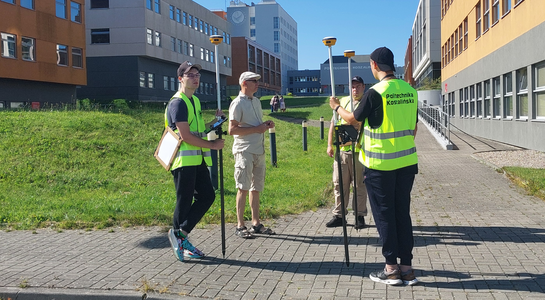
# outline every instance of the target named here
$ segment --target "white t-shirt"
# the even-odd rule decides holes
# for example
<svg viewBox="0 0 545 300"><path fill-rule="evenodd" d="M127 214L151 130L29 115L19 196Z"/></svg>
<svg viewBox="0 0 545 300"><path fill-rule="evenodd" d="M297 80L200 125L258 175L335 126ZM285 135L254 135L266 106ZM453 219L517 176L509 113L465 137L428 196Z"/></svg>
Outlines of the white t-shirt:
<svg viewBox="0 0 545 300"><path fill-rule="evenodd" d="M263 113L260 100L256 97L251 98L240 92L237 98L232 101L229 108L229 120L234 120L238 122L240 127L252 127L261 125L263 122ZM234 139L232 150L233 154L245 151L254 154L264 154L264 134L256 133L241 136L239 135L233 135Z"/></svg>

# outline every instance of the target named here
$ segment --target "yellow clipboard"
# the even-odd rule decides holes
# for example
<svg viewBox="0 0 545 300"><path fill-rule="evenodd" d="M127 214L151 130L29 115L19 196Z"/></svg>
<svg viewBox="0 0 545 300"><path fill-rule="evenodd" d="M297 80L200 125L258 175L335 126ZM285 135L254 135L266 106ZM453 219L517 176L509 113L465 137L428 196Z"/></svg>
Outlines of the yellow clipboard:
<svg viewBox="0 0 545 300"><path fill-rule="evenodd" d="M156 150L154 156L165 169L169 171L179 149L180 145L182 141L181 137L177 134L168 126L163 133L162 137Z"/></svg>

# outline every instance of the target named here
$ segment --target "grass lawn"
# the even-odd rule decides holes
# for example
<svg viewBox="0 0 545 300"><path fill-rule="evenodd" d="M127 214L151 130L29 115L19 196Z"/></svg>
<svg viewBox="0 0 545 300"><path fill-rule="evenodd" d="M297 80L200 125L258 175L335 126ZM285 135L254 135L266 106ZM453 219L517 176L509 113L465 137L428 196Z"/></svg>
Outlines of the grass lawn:
<svg viewBox="0 0 545 300"><path fill-rule="evenodd" d="M0 229L30 229L48 227L63 229L86 228L104 228L112 226L160 225L171 225L175 199L175 191L171 174L163 169L152 155L163 131L164 111L157 109L133 109L122 112L97 111L0 111ZM288 214L295 214L333 204L331 180L332 160L325 153L327 140L320 140L319 128L308 128L308 151L302 151L302 131L300 125L274 119L274 113L268 116L268 100L264 100L265 119L272 119L276 122L277 167L273 167L270 162L268 133L265 139L267 170L265 189L261 198L261 215L265 220ZM232 137L226 135L226 145L223 152L224 156L225 212L227 222L236 222L235 204L234 161L231 153ZM220 223L220 198L218 190L216 201L200 223ZM312 111L321 108L319 103L306 108L312 116ZM213 120L213 111L205 111L205 120ZM245 215L250 220L250 212L248 207ZM305 108L296 108L303 114Z"/></svg>

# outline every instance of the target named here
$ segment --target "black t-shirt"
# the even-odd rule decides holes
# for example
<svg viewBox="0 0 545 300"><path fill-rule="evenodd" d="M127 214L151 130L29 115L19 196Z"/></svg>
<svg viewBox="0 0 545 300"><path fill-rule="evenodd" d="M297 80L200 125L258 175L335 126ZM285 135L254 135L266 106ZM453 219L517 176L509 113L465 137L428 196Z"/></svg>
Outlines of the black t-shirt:
<svg viewBox="0 0 545 300"><path fill-rule="evenodd" d="M357 121L362 122L366 121L364 120L369 118L369 125L373 128L378 128L382 124L383 118L383 103L381 95L373 89L370 89L366 92L365 92L359 104L356 108L354 112L354 117Z"/></svg>
<svg viewBox="0 0 545 300"><path fill-rule="evenodd" d="M176 122L188 122L188 108L184 100L180 98L177 98L171 101L170 101L168 106L167 113L167 119L169 126L172 130L176 130ZM192 97L188 98L194 107L194 102Z"/></svg>

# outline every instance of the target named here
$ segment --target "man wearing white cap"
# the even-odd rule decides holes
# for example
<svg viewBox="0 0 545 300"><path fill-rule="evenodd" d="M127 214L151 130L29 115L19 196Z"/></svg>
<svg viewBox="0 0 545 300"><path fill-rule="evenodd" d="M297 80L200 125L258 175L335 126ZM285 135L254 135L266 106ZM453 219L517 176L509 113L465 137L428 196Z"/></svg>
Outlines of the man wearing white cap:
<svg viewBox="0 0 545 300"><path fill-rule="evenodd" d="M235 158L235 170L234 175L237 191L236 199L237 221L236 235L242 238L254 238L254 234L274 234L273 230L264 227L259 218L260 192L264 190L265 169L264 132L276 125L270 120L263 122L263 113L260 100L253 95L258 91L260 75L252 72L243 72L239 79L241 90L238 96L231 102L229 110L229 134L234 137L232 150ZM245 225L244 215L246 200L248 193L252 217L252 225L249 231Z"/></svg>

